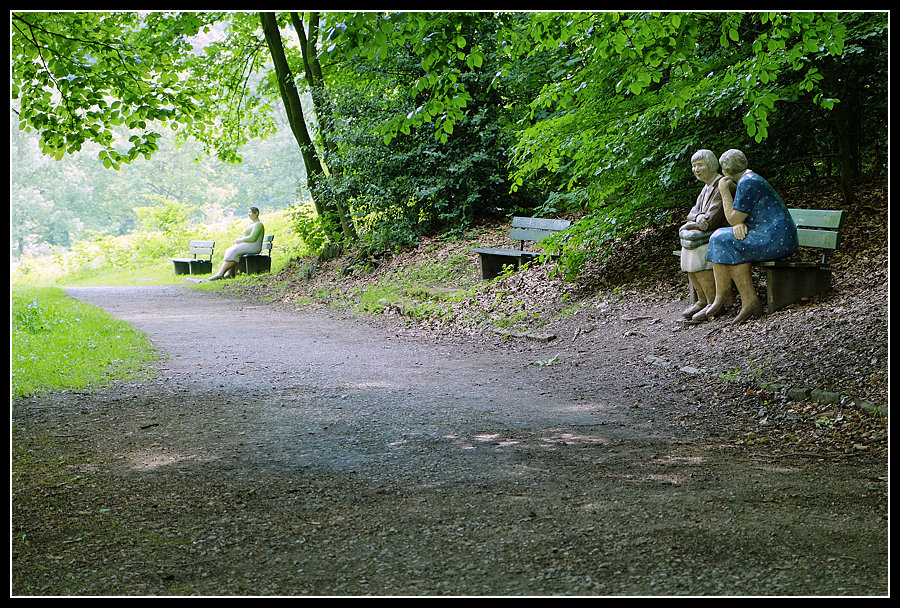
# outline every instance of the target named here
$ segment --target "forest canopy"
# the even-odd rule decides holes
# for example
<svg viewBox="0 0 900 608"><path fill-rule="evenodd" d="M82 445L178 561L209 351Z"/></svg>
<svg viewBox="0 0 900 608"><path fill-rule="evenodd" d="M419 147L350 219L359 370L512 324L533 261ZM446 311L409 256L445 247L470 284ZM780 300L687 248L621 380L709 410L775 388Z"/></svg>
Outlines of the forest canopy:
<svg viewBox="0 0 900 608"><path fill-rule="evenodd" d="M88 151L111 171L158 156L168 141L192 142L223 163L239 163L248 143L280 132L289 132L296 160L294 177L270 176L308 194L316 210L314 228L326 240L394 247L412 244L420 234L464 230L482 219L514 214L570 215L578 220L558 247L571 273L641 227L682 215L697 194L688 159L698 148L744 150L754 168L777 186L828 178L840 180L845 197L853 197L853 183L862 173L887 171L887 12L482 13L18 12L11 12L12 114L18 128L37 134L43 154L56 159ZM188 203L179 192L163 192L159 204ZM23 191L15 206L29 207L33 196ZM308 213L297 216L310 231Z"/></svg>

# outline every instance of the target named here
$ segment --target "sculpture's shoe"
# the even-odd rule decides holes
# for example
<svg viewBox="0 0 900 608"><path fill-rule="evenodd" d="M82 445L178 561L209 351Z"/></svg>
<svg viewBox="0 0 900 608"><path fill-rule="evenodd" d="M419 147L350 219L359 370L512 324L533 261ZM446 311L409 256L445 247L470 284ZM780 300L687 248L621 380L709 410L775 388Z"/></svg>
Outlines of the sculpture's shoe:
<svg viewBox="0 0 900 608"><path fill-rule="evenodd" d="M714 302L699 312L693 315L689 322L693 324L701 323L711 319L717 315L724 308L720 305L716 306Z"/></svg>
<svg viewBox="0 0 900 608"><path fill-rule="evenodd" d="M741 324L747 321L750 317L759 318L763 313L763 305L762 301L758 300L755 303L746 309L742 308L737 317L734 319L733 324Z"/></svg>
<svg viewBox="0 0 900 608"><path fill-rule="evenodd" d="M698 302L693 305L682 312L682 316L687 319L691 319L694 315L702 310L707 306L707 302Z"/></svg>

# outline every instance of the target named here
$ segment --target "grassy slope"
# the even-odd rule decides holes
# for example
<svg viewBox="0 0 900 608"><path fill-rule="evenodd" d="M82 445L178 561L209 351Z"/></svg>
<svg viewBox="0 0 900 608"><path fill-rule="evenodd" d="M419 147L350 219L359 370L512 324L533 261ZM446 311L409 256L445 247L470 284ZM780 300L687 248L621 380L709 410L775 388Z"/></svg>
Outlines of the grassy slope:
<svg viewBox="0 0 900 608"><path fill-rule="evenodd" d="M70 389L82 389L139 376L156 355L151 345L142 334L94 307L70 299L58 288L16 289L11 295L11 396L20 397L43 392Z"/></svg>

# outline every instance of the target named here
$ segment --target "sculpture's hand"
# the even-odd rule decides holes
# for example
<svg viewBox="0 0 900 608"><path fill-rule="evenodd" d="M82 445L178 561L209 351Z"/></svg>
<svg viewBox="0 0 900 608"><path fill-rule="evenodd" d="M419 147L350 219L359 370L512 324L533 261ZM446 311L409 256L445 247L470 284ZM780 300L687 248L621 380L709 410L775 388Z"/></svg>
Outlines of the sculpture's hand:
<svg viewBox="0 0 900 608"><path fill-rule="evenodd" d="M733 226L733 231L736 239L743 240L747 236L748 232L748 228L745 223L740 223Z"/></svg>
<svg viewBox="0 0 900 608"><path fill-rule="evenodd" d="M729 193L733 192L736 188L732 179L727 176L723 176L719 181L717 186L721 194Z"/></svg>

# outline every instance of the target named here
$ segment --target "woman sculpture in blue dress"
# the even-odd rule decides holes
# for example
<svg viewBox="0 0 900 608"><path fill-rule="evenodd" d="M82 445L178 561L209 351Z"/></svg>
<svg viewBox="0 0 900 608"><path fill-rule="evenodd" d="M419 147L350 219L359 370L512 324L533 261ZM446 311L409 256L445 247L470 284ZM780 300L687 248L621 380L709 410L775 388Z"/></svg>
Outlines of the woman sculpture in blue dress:
<svg viewBox="0 0 900 608"><path fill-rule="evenodd" d="M762 314L763 304L755 290L751 273L751 263L782 258L795 252L798 247L797 228L784 202L766 180L748 169L747 158L738 150L729 150L719 158L724 177L719 183L726 218L731 226L717 229L710 238L706 259L712 263L716 286L716 296L713 302L692 317L692 322L699 322L715 316L723 307L726 296L731 290L731 282L735 284L741 297L741 309L734 322L742 323L751 317L758 317ZM729 186L730 182L738 184L733 199Z"/></svg>

